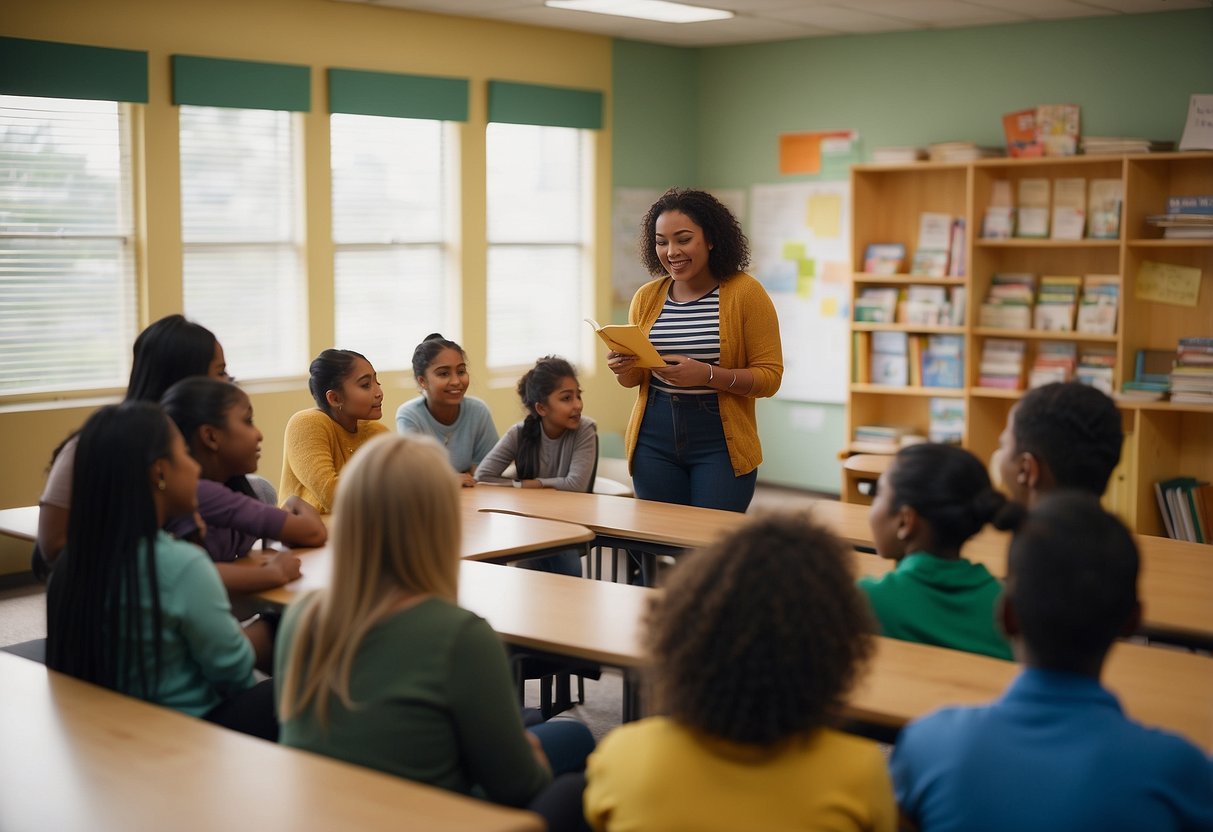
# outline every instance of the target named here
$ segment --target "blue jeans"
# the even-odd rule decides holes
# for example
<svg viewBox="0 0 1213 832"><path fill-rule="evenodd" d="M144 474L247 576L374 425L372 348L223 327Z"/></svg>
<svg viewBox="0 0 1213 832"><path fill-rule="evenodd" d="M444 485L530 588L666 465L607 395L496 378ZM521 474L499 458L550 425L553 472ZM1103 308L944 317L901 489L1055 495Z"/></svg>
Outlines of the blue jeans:
<svg viewBox="0 0 1213 832"><path fill-rule="evenodd" d="M591 732L582 722L573 719L556 717L547 721L531 726L526 729L538 738L550 763L554 776L584 770L586 759L595 747L595 741Z"/></svg>
<svg viewBox="0 0 1213 832"><path fill-rule="evenodd" d="M746 512L754 494L757 469L739 477L734 475L720 417L718 397L714 395L689 395L669 394L651 387L632 462L633 483L637 498L741 512Z"/></svg>
<svg viewBox="0 0 1213 832"><path fill-rule="evenodd" d="M583 577L582 562L583 549L568 549L549 556L527 560L517 561L516 565L521 568L577 577Z"/></svg>

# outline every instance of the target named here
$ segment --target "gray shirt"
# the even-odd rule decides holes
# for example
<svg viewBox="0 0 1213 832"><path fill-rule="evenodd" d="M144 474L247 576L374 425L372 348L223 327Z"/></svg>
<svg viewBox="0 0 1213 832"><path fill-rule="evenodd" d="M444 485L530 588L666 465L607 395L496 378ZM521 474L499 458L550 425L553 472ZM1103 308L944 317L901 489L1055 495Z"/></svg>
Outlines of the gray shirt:
<svg viewBox="0 0 1213 832"><path fill-rule="evenodd" d="M567 430L559 438L551 439L541 430L541 441L538 479L544 487L567 491L586 492L590 490L597 459L598 446L596 424L592 419L583 416L577 430ZM510 483L510 479L500 475L517 459L518 444L523 422L511 427L477 468L475 475L476 481L500 484Z"/></svg>

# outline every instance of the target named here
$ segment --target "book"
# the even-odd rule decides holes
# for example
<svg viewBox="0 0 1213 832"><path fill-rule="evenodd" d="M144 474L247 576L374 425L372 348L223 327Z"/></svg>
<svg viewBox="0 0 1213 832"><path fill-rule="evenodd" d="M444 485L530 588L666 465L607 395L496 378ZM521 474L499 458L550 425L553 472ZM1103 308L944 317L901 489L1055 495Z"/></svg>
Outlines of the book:
<svg viewBox="0 0 1213 832"><path fill-rule="evenodd" d="M1092 179L1088 191L1088 237L1095 239L1118 239L1120 232L1120 218L1123 201L1123 181L1119 179Z"/></svg>
<svg viewBox="0 0 1213 832"><path fill-rule="evenodd" d="M925 338L921 335L909 335L907 339L907 361L909 386L920 388L923 384L922 374L924 343Z"/></svg>
<svg viewBox="0 0 1213 832"><path fill-rule="evenodd" d="M1037 105L1035 117L1037 142L1041 144L1044 156L1067 156L1076 154L1080 127L1080 106L1072 104L1053 104L1051 105Z"/></svg>
<svg viewBox="0 0 1213 832"><path fill-rule="evenodd" d="M1019 390L1023 387L1026 342L1021 339L1005 339L989 338L983 344L982 355L979 367L979 386L998 389Z"/></svg>
<svg viewBox="0 0 1213 832"><path fill-rule="evenodd" d="M923 212L920 216L919 233L916 248L937 251L948 251L951 239L951 232L953 217L949 214L933 212Z"/></svg>
<svg viewBox="0 0 1213 832"><path fill-rule="evenodd" d="M864 272L871 274L884 275L893 275L900 272L906 256L906 246L899 243L875 243L866 245L864 259Z"/></svg>
<svg viewBox="0 0 1213 832"><path fill-rule="evenodd" d="M961 444L963 437L965 408L963 399L955 398L942 398L934 397L929 400L929 416L928 439L932 442L951 444Z"/></svg>
<svg viewBox="0 0 1213 832"><path fill-rule="evenodd" d="M864 287L854 302L854 321L859 322L882 323L894 323L896 311L900 295L899 290L893 287Z"/></svg>
<svg viewBox="0 0 1213 832"><path fill-rule="evenodd" d="M1037 141L1036 116L1036 108L1032 108L1005 114L1002 119L1006 144L1007 156L1022 158L1039 157L1043 155L1043 146Z"/></svg>
<svg viewBox="0 0 1213 832"><path fill-rule="evenodd" d="M872 159L873 163L896 164L901 164L919 161L927 158L927 152L925 148L916 146L890 146L873 148Z"/></svg>
<svg viewBox="0 0 1213 832"><path fill-rule="evenodd" d="M916 428L904 425L857 425L851 445L851 451L863 453L878 453L889 454L894 453L902 446L923 441Z"/></svg>
<svg viewBox="0 0 1213 832"><path fill-rule="evenodd" d="M1168 151L1174 149L1174 141L1153 140L1141 137L1112 137L1082 136L1079 143L1081 153L1089 155L1112 154L1132 154Z"/></svg>
<svg viewBox="0 0 1213 832"><path fill-rule="evenodd" d="M931 277L946 277L948 268L949 254L948 250L929 250L919 249L914 254L910 269L910 274Z"/></svg>
<svg viewBox="0 0 1213 832"><path fill-rule="evenodd" d="M952 223L950 236L949 259L947 274L950 276L965 277L965 220L961 218L955 218Z"/></svg>
<svg viewBox="0 0 1213 832"><path fill-rule="evenodd" d="M1166 214L1198 214L1213 215L1213 195L1187 195L1183 196L1168 196L1166 210Z"/></svg>
<svg viewBox="0 0 1213 832"><path fill-rule="evenodd" d="M1114 375L1116 363L1115 347L1084 344L1079 351L1078 362L1075 371L1075 377L1079 382L1095 388L1109 396L1113 394Z"/></svg>
<svg viewBox="0 0 1213 832"><path fill-rule="evenodd" d="M947 287L941 286L915 284L908 287L907 298L901 305L899 320L904 323L922 325L942 325L948 323L949 306Z"/></svg>
<svg viewBox="0 0 1213 832"><path fill-rule="evenodd" d="M964 337L960 335L929 335L927 339L926 348L922 355L922 386L959 389L963 387L964 375L963 359L964 345Z"/></svg>
<svg viewBox="0 0 1213 832"><path fill-rule="evenodd" d="M1191 94L1187 119L1178 148L1180 151L1213 149L1213 94Z"/></svg>
<svg viewBox="0 0 1213 832"><path fill-rule="evenodd" d="M908 335L904 332L894 332L879 331L871 333L870 376L871 383L892 386L907 386L909 382L909 366Z"/></svg>
<svg viewBox="0 0 1213 832"><path fill-rule="evenodd" d="M1109 275L1089 274L1083 276L1083 284L1082 297L1079 303L1076 326L1077 331L1087 333L1112 335L1116 332L1120 290L1120 275Z"/></svg>
<svg viewBox="0 0 1213 832"><path fill-rule="evenodd" d="M1028 376L1028 388L1034 388L1055 382L1067 382L1073 378L1077 362L1077 345L1072 342L1060 342L1042 341L1037 346L1037 352Z"/></svg>
<svg viewBox="0 0 1213 832"><path fill-rule="evenodd" d="M1014 207L1011 187L1011 183L1007 180L995 180L991 186L991 194L982 225L982 237L988 239L1007 239L1013 235L1014 227Z"/></svg>
<svg viewBox="0 0 1213 832"><path fill-rule="evenodd" d="M602 326L588 317L585 321L589 323L601 340L613 351L637 357L636 367L649 369L664 368L666 364L639 326L632 324L622 324Z"/></svg>
<svg viewBox="0 0 1213 832"><path fill-rule="evenodd" d="M973 141L950 141L929 144L927 150L929 160L939 162L965 162L979 159L999 157L1004 155L1003 149L999 148L979 146Z"/></svg>
<svg viewBox="0 0 1213 832"><path fill-rule="evenodd" d="M1074 330L1075 318L1082 278L1078 276L1058 276L1041 276L1033 320L1033 329L1052 332L1068 332Z"/></svg>
<svg viewBox="0 0 1213 832"><path fill-rule="evenodd" d="M1027 273L994 273L990 287L979 311L979 323L981 327L1004 329L1031 329L1032 310L1035 299L1036 275Z"/></svg>
<svg viewBox="0 0 1213 832"><path fill-rule="evenodd" d="M1080 177L1056 179L1053 184L1051 239L1079 240L1083 238L1086 222L1086 180Z"/></svg>
<svg viewBox="0 0 1213 832"><path fill-rule="evenodd" d="M1043 238L1048 236L1049 227L1050 181L1044 178L1026 178L1019 181L1016 232L1016 237Z"/></svg>

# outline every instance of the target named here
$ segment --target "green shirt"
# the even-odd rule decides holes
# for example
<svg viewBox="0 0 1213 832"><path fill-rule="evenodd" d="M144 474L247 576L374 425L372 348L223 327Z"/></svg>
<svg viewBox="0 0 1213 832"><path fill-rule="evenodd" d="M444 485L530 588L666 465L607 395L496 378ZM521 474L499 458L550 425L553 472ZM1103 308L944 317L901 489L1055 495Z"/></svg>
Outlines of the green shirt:
<svg viewBox="0 0 1213 832"><path fill-rule="evenodd" d="M888 637L972 652L1009 660L1013 658L1011 648L995 624L995 604L1002 590L1001 583L982 565L963 559L950 560L936 557L926 552L914 552L903 558L894 570L878 579L863 577L858 580L859 588L864 591L880 624L882 634Z"/></svg>
<svg viewBox="0 0 1213 832"><path fill-rule="evenodd" d="M281 724L280 742L456 792L481 794L495 802L523 807L549 782L550 776L537 762L526 739L507 657L498 636L483 619L445 600L429 598L376 624L359 646L353 662L349 689L356 707L350 710L335 697L329 700L327 733L310 713L295 716ZM306 598L288 608L277 636L274 679L280 686L302 608L310 602Z"/></svg>

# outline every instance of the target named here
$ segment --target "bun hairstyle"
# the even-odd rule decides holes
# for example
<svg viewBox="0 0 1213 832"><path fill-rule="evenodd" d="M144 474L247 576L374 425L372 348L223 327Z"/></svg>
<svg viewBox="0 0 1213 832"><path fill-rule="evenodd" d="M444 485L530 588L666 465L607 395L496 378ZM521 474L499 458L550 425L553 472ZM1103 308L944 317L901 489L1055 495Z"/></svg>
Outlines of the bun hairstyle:
<svg viewBox="0 0 1213 832"><path fill-rule="evenodd" d="M331 416L331 409L326 395L329 390L339 391L342 384L347 378L356 359L368 360L363 354L350 350L328 349L320 353L311 363L309 369L309 390L319 409Z"/></svg>
<svg viewBox="0 0 1213 832"><path fill-rule="evenodd" d="M655 252L656 222L662 214L672 211L683 213L703 230L707 242L712 246L708 256L708 270L715 279L724 280L745 269L750 263L749 244L737 219L726 206L710 193L701 190L670 188L649 209L642 221L639 245L642 264L653 277L665 276L665 270Z"/></svg>
<svg viewBox="0 0 1213 832"><path fill-rule="evenodd" d="M422 377L429 366L444 349L453 349L457 351L466 359L466 353L460 345L443 337L440 333L431 333L416 347L412 359L412 367L414 378Z"/></svg>
<svg viewBox="0 0 1213 832"><path fill-rule="evenodd" d="M536 406L545 401L558 386L561 380L568 377L577 378L575 369L566 359L549 355L538 360L532 369L523 375L517 385L517 392L527 413L520 434L515 463L518 480L533 479L538 476L541 441L541 419Z"/></svg>
<svg viewBox="0 0 1213 832"><path fill-rule="evenodd" d="M993 487L986 468L976 456L960 447L935 443L923 443L908 446L900 450L886 476L891 487L890 513L906 506L912 508L930 525L936 546L943 548L958 547L989 523L1000 529L1015 528L1024 512Z"/></svg>

